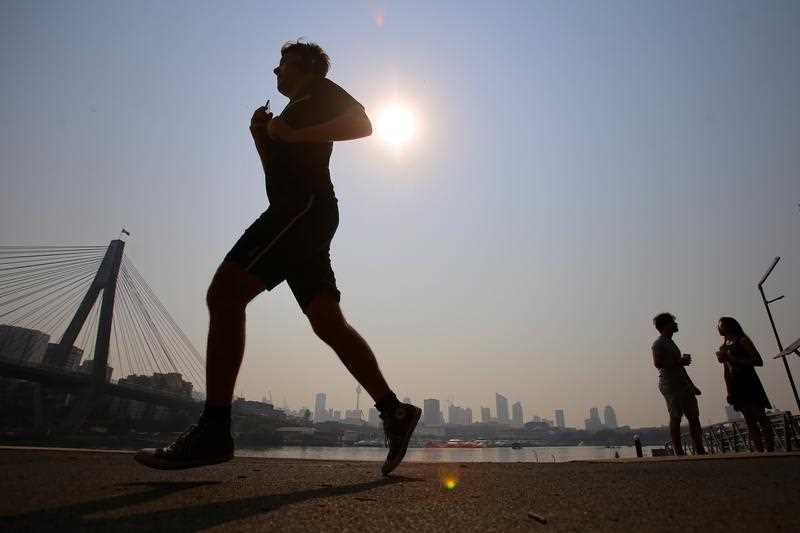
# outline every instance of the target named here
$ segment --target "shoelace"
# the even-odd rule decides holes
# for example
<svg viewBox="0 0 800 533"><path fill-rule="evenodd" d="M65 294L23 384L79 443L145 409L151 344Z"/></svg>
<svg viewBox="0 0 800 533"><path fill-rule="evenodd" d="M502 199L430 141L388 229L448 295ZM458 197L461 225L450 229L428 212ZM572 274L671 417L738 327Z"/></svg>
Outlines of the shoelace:
<svg viewBox="0 0 800 533"><path fill-rule="evenodd" d="M383 429L384 429L385 447L390 447L390 443L393 436L397 436L401 433L395 429L392 429L392 422L387 423L387 420L384 420Z"/></svg>
<svg viewBox="0 0 800 533"><path fill-rule="evenodd" d="M189 438L200 427L197 425L192 425L180 435L177 438L171 445L167 447L167 450L174 452L179 450Z"/></svg>

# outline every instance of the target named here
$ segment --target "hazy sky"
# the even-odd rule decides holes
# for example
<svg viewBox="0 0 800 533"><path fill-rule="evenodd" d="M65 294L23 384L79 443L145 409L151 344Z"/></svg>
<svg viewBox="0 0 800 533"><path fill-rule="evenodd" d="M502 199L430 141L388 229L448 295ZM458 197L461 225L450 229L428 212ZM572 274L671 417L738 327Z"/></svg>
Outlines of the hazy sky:
<svg viewBox="0 0 800 533"><path fill-rule="evenodd" d="M800 100L800 3L794 1L554 2L235 2L3 2L0 8L0 244L105 244L124 226L131 232L126 251L198 348L204 350L206 329L205 290L220 259L266 206L263 175L248 129L251 112L269 97L277 111L285 105L272 73L283 42L303 36L322 45L333 59L330 77L361 101L374 119L389 102L400 101L417 115L419 134L399 151L378 137L335 145L331 169L342 215L332 254L346 317L370 341L393 388L418 402L431 396L474 408L493 406L495 391L523 404L526 419L565 408L568 425L581 426L590 406L614 405L621 424L650 425L668 421L650 354L653 314L667 310L679 316L678 346L695 356L689 372L703 392L700 403L703 422L721 420L725 398L715 325L720 315L737 316L768 361L760 373L772 401L782 409L795 407L783 366L770 358L777 349L755 285L776 255L783 257L768 283L769 296L787 295L772 306L785 344L800 335ZM327 391L330 405L344 409L353 404L355 383L332 352L314 336L286 285L254 301L248 311L248 348L237 392L258 400L270 389L277 404L313 406L313 393ZM794 356L790 365L800 379L800 362Z"/></svg>

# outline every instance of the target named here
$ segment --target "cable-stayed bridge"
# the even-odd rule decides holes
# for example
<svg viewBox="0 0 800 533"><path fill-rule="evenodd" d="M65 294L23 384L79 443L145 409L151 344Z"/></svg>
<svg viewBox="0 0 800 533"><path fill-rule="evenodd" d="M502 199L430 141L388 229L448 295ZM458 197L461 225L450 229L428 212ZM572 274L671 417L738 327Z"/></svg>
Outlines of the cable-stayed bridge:
<svg viewBox="0 0 800 533"><path fill-rule="evenodd" d="M115 239L107 246L0 246L0 377L27 380L50 389L69 393L75 400L63 420L59 420L56 425L66 431L77 429L95 407L119 398L175 409L195 408L197 403L196 397L205 389L203 359L130 259L124 255L125 241Z"/></svg>

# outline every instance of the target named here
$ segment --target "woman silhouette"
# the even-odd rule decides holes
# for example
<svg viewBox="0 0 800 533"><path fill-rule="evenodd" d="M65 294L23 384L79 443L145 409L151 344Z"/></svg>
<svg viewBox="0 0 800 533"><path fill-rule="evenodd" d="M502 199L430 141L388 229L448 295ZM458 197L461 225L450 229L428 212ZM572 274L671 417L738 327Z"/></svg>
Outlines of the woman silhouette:
<svg viewBox="0 0 800 533"><path fill-rule="evenodd" d="M735 409L743 414L750 436L751 442L757 451L764 452L764 443L768 452L774 451L774 431L764 409L772 408L759 378L755 370L755 366L763 366L763 360L751 340L744 332L738 321L731 317L721 317L718 323L718 331L724 340L717 353L717 357L724 367L724 377L728 394L727 400Z"/></svg>

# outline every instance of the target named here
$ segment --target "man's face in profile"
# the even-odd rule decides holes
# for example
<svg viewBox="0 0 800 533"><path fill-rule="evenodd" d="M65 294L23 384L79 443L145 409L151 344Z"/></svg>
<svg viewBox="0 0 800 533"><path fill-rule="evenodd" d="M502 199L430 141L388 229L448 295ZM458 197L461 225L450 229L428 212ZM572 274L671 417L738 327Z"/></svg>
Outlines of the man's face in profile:
<svg viewBox="0 0 800 533"><path fill-rule="evenodd" d="M304 82L307 76L303 69L303 62L301 57L295 53L288 52L282 56L279 66L273 70L277 77L277 88L280 93L290 98L294 95Z"/></svg>
<svg viewBox="0 0 800 533"><path fill-rule="evenodd" d="M679 331L678 325L676 319L673 319L666 327L668 331L674 333Z"/></svg>

